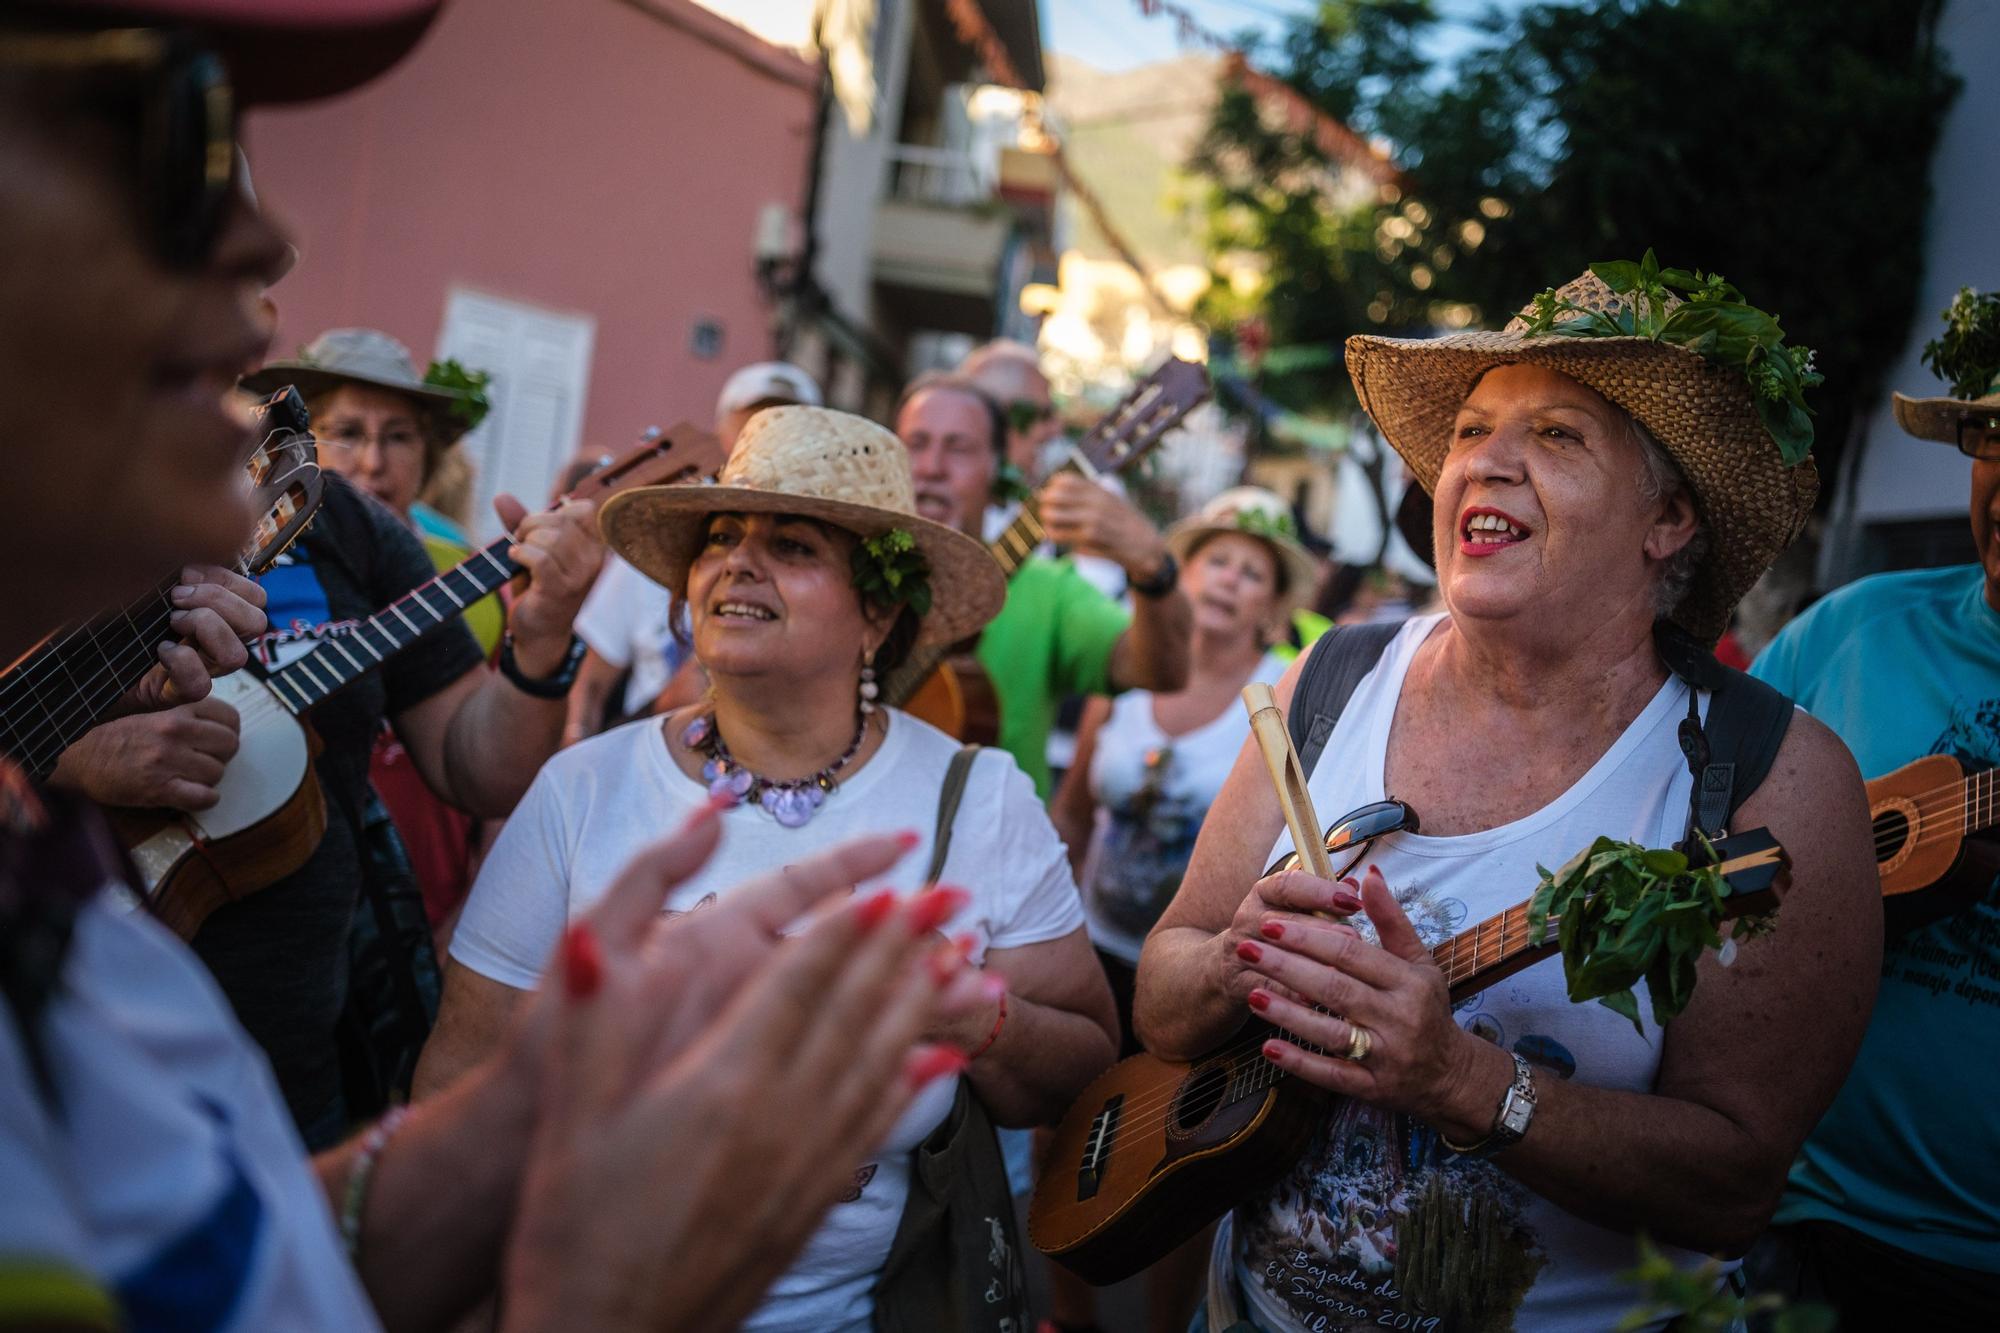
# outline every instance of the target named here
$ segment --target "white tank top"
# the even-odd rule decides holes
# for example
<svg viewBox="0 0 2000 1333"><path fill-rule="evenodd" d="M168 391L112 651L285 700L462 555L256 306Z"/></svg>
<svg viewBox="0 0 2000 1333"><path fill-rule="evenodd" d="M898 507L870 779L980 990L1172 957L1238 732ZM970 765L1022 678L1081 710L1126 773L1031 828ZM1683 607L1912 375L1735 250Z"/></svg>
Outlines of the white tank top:
<svg viewBox="0 0 2000 1333"><path fill-rule="evenodd" d="M1255 1320L1269 1328L1323 1333L1347 1329L1472 1330L1513 1328L1601 1333L1639 1302L1638 1288L1616 1276L1638 1262L1633 1238L1586 1223L1533 1193L1494 1164L1458 1158L1422 1123L1355 1103L1341 1103L1288 1176L1235 1214L1238 1275ZM1538 880L1537 864L1554 867L1601 835L1664 848L1683 834L1691 781L1676 736L1688 702L1687 686L1672 676L1621 736L1573 786L1535 813L1500 827L1461 836L1392 835L1371 853L1426 944L1433 945L1530 897ZM1568 1000L1560 958L1549 958L1460 1003L1458 1024L1530 1061L1539 1080L1571 1079L1601 1087L1647 1092L1654 1086L1661 1040L1641 984L1638 1000L1646 1035L1601 1005ZM1317 814L1326 825L1358 806L1383 799L1387 737L1407 670L1418 648L1444 617L1436 614L1406 624L1347 704L1308 783ZM1272 860L1293 848L1285 833L1271 851Z"/></svg>
<svg viewBox="0 0 2000 1333"><path fill-rule="evenodd" d="M1155 720L1153 691L1133 690L1116 697L1095 741L1089 779L1097 814L1082 874L1084 907L1092 941L1101 949L1136 966L1145 937L1179 887L1205 814L1222 787L1249 732L1248 712L1234 699L1212 720L1178 736L1168 736ZM1286 662L1267 652L1247 680L1275 685L1284 672Z"/></svg>

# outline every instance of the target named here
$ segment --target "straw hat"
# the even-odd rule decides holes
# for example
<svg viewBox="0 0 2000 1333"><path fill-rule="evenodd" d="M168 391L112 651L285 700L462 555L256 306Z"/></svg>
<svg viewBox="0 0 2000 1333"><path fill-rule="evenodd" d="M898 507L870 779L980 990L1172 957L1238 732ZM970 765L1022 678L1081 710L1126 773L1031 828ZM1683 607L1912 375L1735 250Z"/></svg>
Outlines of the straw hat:
<svg viewBox="0 0 2000 1333"><path fill-rule="evenodd" d="M1283 620L1310 600L1318 580L1318 565L1296 538L1292 513L1279 496L1264 488L1241 485L1218 494L1194 514L1182 519L1167 531L1167 548L1185 566L1198 546L1213 535L1232 534L1253 537L1267 546L1278 563L1284 585L1275 602L1275 613Z"/></svg>
<svg viewBox="0 0 2000 1333"><path fill-rule="evenodd" d="M688 571L698 551L706 516L720 512L794 514L822 520L867 539L896 528L908 532L930 565L931 609L922 619L916 642L918 646L953 644L981 629L999 610L1006 596L1006 578L997 562L979 541L916 514L907 450L893 433L864 418L826 408L783 406L760 411L747 422L715 484L641 487L615 495L601 510L600 527L608 545L631 564L679 597L685 596Z"/></svg>
<svg viewBox="0 0 2000 1333"><path fill-rule="evenodd" d="M307 400L349 383L386 390L408 397L427 419L434 450L439 453L455 444L467 429L453 410L467 398L457 391L425 383L408 349L397 338L370 328L329 329L304 348L296 359L272 361L241 381L244 388L266 395L287 384L294 385Z"/></svg>
<svg viewBox="0 0 2000 1333"><path fill-rule="evenodd" d="M1930 342L1924 350L1924 360L1939 378L1955 389L1952 396L1913 398L1896 392L1892 396L1894 415L1899 425L1908 433L1919 438L1957 445L1962 421L1981 416L2000 420L2000 367L1990 364L2000 331L1993 318L2000 310L2000 293L1981 293L1969 287L1961 289L1941 318L1953 331L1945 338ZM1961 397L1956 394L1983 386L1986 391L1976 397Z"/></svg>
<svg viewBox="0 0 2000 1333"><path fill-rule="evenodd" d="M1447 452L1457 411L1481 375L1497 365L1524 363L1546 366L1584 384L1632 416L1657 439L1687 475L1714 542L1673 620L1709 645L1721 638L1735 603L1805 526L1818 487L1812 459L1788 467L1759 416L1753 389L1743 370L1715 364L1680 346L1641 337L1528 336L1523 311L1500 332L1471 332L1424 340L1357 335L1346 341L1346 361L1361 404L1428 494L1434 492ZM1625 300L1588 272L1557 291L1557 298L1587 309L1619 311Z"/></svg>

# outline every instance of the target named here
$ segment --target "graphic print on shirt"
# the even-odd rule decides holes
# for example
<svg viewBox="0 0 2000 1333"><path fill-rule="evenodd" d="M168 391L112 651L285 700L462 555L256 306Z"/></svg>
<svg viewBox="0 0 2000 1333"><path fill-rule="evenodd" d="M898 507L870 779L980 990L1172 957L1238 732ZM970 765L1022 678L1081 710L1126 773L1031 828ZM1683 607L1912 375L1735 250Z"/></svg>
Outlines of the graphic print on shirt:
<svg viewBox="0 0 2000 1333"><path fill-rule="evenodd" d="M2000 958L2000 880L1993 882L1978 901L1924 928L1886 942L1882 977L1929 989L1940 1000L1953 998L1981 1008L2000 1011L2000 970L1993 961ZM2000 697L1977 701L1955 700L1947 725L1927 753L1952 755L1963 764L1968 774L2000 766Z"/></svg>
<svg viewBox="0 0 2000 1333"><path fill-rule="evenodd" d="M1519 1307L1547 1260L1538 1236L1528 1224L1529 1192L1499 1168L1449 1152L1430 1127L1406 1116L1342 1099L1288 1175L1275 1188L1236 1215L1246 1273L1303 1328L1318 1333L1378 1327L1470 1333L1513 1328ZM1510 1035L1480 994L1467 998L1454 1011L1462 1027L1565 1079L1576 1073L1576 1059L1561 1043L1540 1034ZM1468 909L1458 898L1440 898L1419 884L1395 891L1423 943L1433 948L1463 927ZM1373 930L1359 917L1353 923L1370 939Z"/></svg>
<svg viewBox="0 0 2000 1333"><path fill-rule="evenodd" d="M281 556L276 565L257 579L267 595L266 613L270 628L249 645L254 659L267 670L283 667L327 640L351 633L361 622L354 619L334 620L324 589L310 562L298 548Z"/></svg>
<svg viewBox="0 0 2000 1333"><path fill-rule="evenodd" d="M1107 804L1108 824L1089 888L1092 906L1101 921L1116 930L1142 939L1158 920L1177 891L1190 860L1207 806L1192 795L1163 790L1174 757L1163 746L1146 755L1147 778L1129 798Z"/></svg>

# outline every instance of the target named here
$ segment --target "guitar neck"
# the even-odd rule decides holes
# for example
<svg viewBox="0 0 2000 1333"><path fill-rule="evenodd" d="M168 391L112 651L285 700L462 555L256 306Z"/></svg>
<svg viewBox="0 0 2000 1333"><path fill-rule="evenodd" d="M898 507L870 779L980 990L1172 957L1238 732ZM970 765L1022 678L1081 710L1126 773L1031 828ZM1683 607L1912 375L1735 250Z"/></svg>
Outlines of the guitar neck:
<svg viewBox="0 0 2000 1333"><path fill-rule="evenodd" d="M1968 775L1964 782L1963 808L1964 832L1968 835L2000 824L2000 769L1990 769Z"/></svg>
<svg viewBox="0 0 2000 1333"><path fill-rule="evenodd" d="M1445 975L1454 1004L1543 959L1556 951L1559 919L1552 916L1538 935L1529 923L1530 902L1522 902L1446 940L1430 952L1433 961Z"/></svg>
<svg viewBox="0 0 2000 1333"><path fill-rule="evenodd" d="M269 675L267 684L294 715L304 712L453 619L482 598L495 592L522 571L506 554L513 538L501 537L452 569L434 577L368 618L349 633L329 639L310 652Z"/></svg>
<svg viewBox="0 0 2000 1333"><path fill-rule="evenodd" d="M172 607L169 595L178 577L169 577L154 589L125 606L49 640L20 661L0 682L0 743L33 779L46 779L65 750L94 725L115 702L140 682L157 662L157 645L169 636Z"/></svg>
<svg viewBox="0 0 2000 1333"><path fill-rule="evenodd" d="M988 544L988 550L1010 579L1046 537L1046 530L1040 518L1035 499L1030 496L1021 501L1019 514L998 538Z"/></svg>

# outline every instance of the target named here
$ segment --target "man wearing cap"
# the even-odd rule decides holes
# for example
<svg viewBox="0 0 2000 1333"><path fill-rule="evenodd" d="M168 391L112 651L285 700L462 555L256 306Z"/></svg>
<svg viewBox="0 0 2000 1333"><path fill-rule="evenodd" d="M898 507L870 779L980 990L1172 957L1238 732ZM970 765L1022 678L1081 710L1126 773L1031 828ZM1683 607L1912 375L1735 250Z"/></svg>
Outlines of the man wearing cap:
<svg viewBox="0 0 2000 1333"><path fill-rule="evenodd" d="M941 1055L910 1060L915 1033L958 1010L934 1001L940 956L903 922L867 935L850 907L778 947L773 928L896 860L888 838L815 857L664 935L653 930L665 892L714 848L713 814L639 857L614 892L623 905L578 923L551 994L531 1006L500 1057L442 1095L308 1164L264 1061L188 951L129 898L126 869L92 808L41 792L0 761L0 1327L42 1329L356 1330L445 1327L497 1279L505 1249L507 1329L655 1329L740 1319L852 1177L834 1146L877 1142ZM247 425L228 407L235 376L266 350L256 298L285 266L285 236L247 203L233 150L238 102L333 95L386 68L424 32L437 0L69 0L59 5L0 4L0 247L13 261L0 292L0 436L9 440L10 483L0 490L0 553L22 592L0 603L0 659L155 583L163 567L229 560L251 527L242 470ZM745 1208L735 1192L754 1175L784 1208ZM810 1097L817 1113L802 1125L790 1110Z"/></svg>
<svg viewBox="0 0 2000 1333"><path fill-rule="evenodd" d="M1764 1228L1796 1146L1837 1089L1864 1026L1880 951L1865 799L1851 758L1826 728L1707 657L1736 600L1805 523L1816 487L1807 414L1783 411L1809 383L1809 359L1722 281L1659 267L1610 263L1541 296L1506 329L1423 340L1355 336L1346 350L1359 401L1436 502L1434 534L1445 613L1413 618L1357 661L1343 700L1322 668L1355 649L1357 630L1323 636L1280 681L1279 703L1325 739L1307 784L1319 820L1360 830L1327 881L1302 870L1265 871L1293 847L1258 746L1248 744L1206 818L1186 878L1142 952L1134 1015L1139 1038L1157 1055L1194 1059L1238 1037L1245 1056L1340 1095L1286 1175L1235 1209L1213 1252L1206 1328L1292 1332L1378 1328L1607 1330L1636 1305L1634 1232L1643 1232L1682 1268L1743 1251ZM1553 868L1605 837L1647 849L1763 826L1789 852L1792 878L1774 932L1731 945L1733 964L1677 952L1696 978L1677 1017L1658 991L1623 1008L1572 1000L1562 958L1506 955L1499 926ZM1707 747L1748 759L1748 727L1717 726L1716 699L1756 708L1766 774L1689 763ZM1724 316L1761 335L1747 347L1689 331ZM1666 319L1695 293L1699 318ZM1734 773L1720 808L1705 797ZM1253 1015L1278 1029L1240 1033Z"/></svg>
<svg viewBox="0 0 2000 1333"><path fill-rule="evenodd" d="M1890 1327L1917 1311L1932 1328L1986 1327L2000 1303L2000 1066L1991 1058L2000 1037L2000 882L1975 882L1919 902L1920 924L1890 933L1872 1017L1854 1068L1792 1166L1770 1248L1766 1286L1835 1306L1845 1327ZM1966 290L1943 316L1955 333L1927 347L1926 360L1951 387L1950 396L1893 398L1896 421L1912 436L1956 447L1970 459L1970 513L1977 564L1874 575L1830 593L1785 627L1757 658L1751 672L1791 696L1841 736L1870 780L1926 755L1951 755L1970 773L2000 767L2000 379L2000 294ZM1965 800L1962 788L1935 791L1925 803L1942 807Z"/></svg>
<svg viewBox="0 0 2000 1333"><path fill-rule="evenodd" d="M1057 705L1071 694L1109 694L1136 687L1171 693L1185 683L1192 611L1178 586L1178 568L1161 535L1128 502L1073 471L1054 476L1037 496L1042 523L1053 542L1115 561L1129 577L1135 607L1130 614L1083 579L1068 561L1032 556L1013 574L1006 604L979 638L977 657L999 698L999 746L1012 754L1046 801L1052 784L1046 748ZM997 405L971 381L952 376L926 376L912 384L896 414L896 433L909 451L920 514L978 538L1000 464L1006 428Z"/></svg>
<svg viewBox="0 0 2000 1333"><path fill-rule="evenodd" d="M576 632L588 648L569 701L565 743L572 743L603 729L612 691L623 684L615 715L619 719L645 715L688 658L674 630L671 594L612 552L576 619ZM784 362L763 362L745 367L730 375L719 396L715 413L715 431L725 450L730 449L750 417L765 408L786 405L821 406L822 398L817 382L800 367Z"/></svg>

